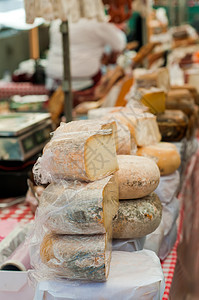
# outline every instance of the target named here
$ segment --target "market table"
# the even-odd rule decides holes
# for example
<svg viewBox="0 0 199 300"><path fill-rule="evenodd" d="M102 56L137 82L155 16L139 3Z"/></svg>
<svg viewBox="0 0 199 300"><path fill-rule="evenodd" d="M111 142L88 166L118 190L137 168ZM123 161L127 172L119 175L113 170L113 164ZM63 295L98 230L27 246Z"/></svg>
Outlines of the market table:
<svg viewBox="0 0 199 300"><path fill-rule="evenodd" d="M191 158L189 162L183 179L183 183L181 191L178 196L179 200L181 201L182 205L178 221L178 233L176 242L172 250L165 260L161 262L162 267L165 278L165 291L162 300L168 300L171 286L173 278L177 260L177 248L182 236L182 232L184 216L184 207L183 203L184 197L184 191L188 191L188 186L190 186L190 173L198 171L194 167L195 163L199 156L199 149ZM29 206L25 203L21 203L5 209L0 209L0 222L4 220L15 220L18 222L22 222L26 223L35 218L31 211ZM186 196L186 202L188 199ZM2 238L0 236L0 241Z"/></svg>

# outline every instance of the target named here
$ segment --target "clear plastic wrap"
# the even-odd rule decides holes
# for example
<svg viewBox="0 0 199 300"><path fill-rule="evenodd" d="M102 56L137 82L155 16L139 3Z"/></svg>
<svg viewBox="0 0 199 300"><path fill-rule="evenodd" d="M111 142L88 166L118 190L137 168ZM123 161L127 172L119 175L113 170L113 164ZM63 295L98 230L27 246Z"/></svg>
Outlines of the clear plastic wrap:
<svg viewBox="0 0 199 300"><path fill-rule="evenodd" d="M166 204L165 205L171 202L174 197L176 197L180 187L180 176L179 171L175 171L175 172L169 175L165 176L160 176L160 181L158 186L154 192L157 194L162 204Z"/></svg>
<svg viewBox="0 0 199 300"><path fill-rule="evenodd" d="M177 237L176 232L176 222L179 215L179 211L180 201L176 198L174 197L171 201L171 202L163 206L162 215L162 219L160 224L157 229L146 237L146 240L144 245L144 249L148 249L153 251L160 257L161 255L161 259L164 259L168 254L175 242L175 238Z"/></svg>
<svg viewBox="0 0 199 300"><path fill-rule="evenodd" d="M112 244L112 251L124 251L131 252L143 250L144 245L146 238L147 237L141 237L143 238L135 239L129 239L123 240L117 239L113 239Z"/></svg>
<svg viewBox="0 0 199 300"><path fill-rule="evenodd" d="M108 233L100 235L58 235L50 233L44 230L43 231L41 236L35 236L32 240L32 244L30 248L31 258L31 262L34 268L35 269L29 272L30 277L33 283L43 280L67 278L71 280L100 281L106 281L108 277L111 257L111 227Z"/></svg>
<svg viewBox="0 0 199 300"><path fill-rule="evenodd" d="M116 122L113 120L77 120L79 121L74 121L67 123L61 122L60 125L53 133L52 139L62 137L65 133L80 132L90 132L91 130L97 132L102 130L106 130L111 129L113 133L115 140L116 150L118 147L118 142L117 129Z"/></svg>
<svg viewBox="0 0 199 300"><path fill-rule="evenodd" d="M57 281L46 281L42 282L38 285L36 290L35 299L42 300L44 296L46 300L52 299L57 300L65 299L66 300L102 300L100 299L109 300L114 300L112 299L122 300L126 299L131 300L139 299L146 300L150 299L157 300L163 299L162 298L165 286L163 272L158 258L155 253L151 251L144 250L132 253L117 251L112 253L112 260L111 262L109 280L105 283L94 283L72 282L67 280Z"/></svg>
<svg viewBox="0 0 199 300"><path fill-rule="evenodd" d="M155 162L148 158L138 156L134 155L129 156L127 155L118 155L118 159L119 169L117 173L118 177L119 185L119 199L135 199L143 197L148 195L154 191L157 187L159 183L160 177L160 173L158 168Z"/></svg>
<svg viewBox="0 0 199 300"><path fill-rule="evenodd" d="M120 155L126 155L135 154L137 149L137 145L136 145L134 136L132 135L131 134L129 129L127 126L116 119L115 120L114 115L110 114L108 114L102 119L105 119L111 121L115 121L117 125L118 144L117 154Z"/></svg>
<svg viewBox="0 0 199 300"><path fill-rule="evenodd" d="M113 239L134 239L143 237L149 234L154 231L159 225L161 221L162 213L162 206L158 196L154 193L146 196L140 199L134 200L125 200L120 201L119 210L117 216L113 220Z"/></svg>
<svg viewBox="0 0 199 300"><path fill-rule="evenodd" d="M77 180L84 181L94 181L105 177L114 173L118 168L115 140L111 129L107 129L105 130L64 133L56 136L44 147L42 156L37 161L33 168L34 177L36 182L43 184L61 179Z"/></svg>
<svg viewBox="0 0 199 300"><path fill-rule="evenodd" d="M43 192L40 200L40 204L37 213L36 221L42 225L43 223L51 231L58 234L81 234L85 235L96 234L102 234L109 230L112 225L112 220L119 208L119 192L117 176L116 175L112 175L106 178L90 183L86 183L62 181L55 184L51 183Z"/></svg>
<svg viewBox="0 0 199 300"><path fill-rule="evenodd" d="M13 251L25 240L26 236L32 229L33 223L31 222L27 224L19 224L15 227L13 231L12 231L1 241L0 246L0 265L5 261L7 260L10 255L12 255Z"/></svg>

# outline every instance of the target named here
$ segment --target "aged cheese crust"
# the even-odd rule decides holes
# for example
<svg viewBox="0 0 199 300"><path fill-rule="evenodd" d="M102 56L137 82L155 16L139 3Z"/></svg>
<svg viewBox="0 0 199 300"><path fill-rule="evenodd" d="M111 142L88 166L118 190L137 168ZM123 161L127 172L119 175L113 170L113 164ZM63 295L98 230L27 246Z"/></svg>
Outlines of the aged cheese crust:
<svg viewBox="0 0 199 300"><path fill-rule="evenodd" d="M164 110L166 111L162 114L158 114L157 117L158 126L162 136L162 141L169 142L175 142L179 141L184 137L186 136L189 120L185 113L180 110Z"/></svg>
<svg viewBox="0 0 199 300"><path fill-rule="evenodd" d="M161 176L166 175L168 175L174 173L179 167L181 163L181 159L177 149L175 145L170 143L165 142L161 142L156 144L145 147L142 147L138 149L137 154L146 157L153 159L157 164L159 168Z"/></svg>
<svg viewBox="0 0 199 300"><path fill-rule="evenodd" d="M117 129L116 123L114 121L102 120L80 120L76 121L73 121L68 123L64 123L62 122L58 128L54 131L52 139L58 137L63 137L64 135L64 133L76 132L80 132L84 131L88 132L90 131L94 131L96 132L102 130L111 129L113 133L115 140L116 149L118 148L118 144Z"/></svg>
<svg viewBox="0 0 199 300"><path fill-rule="evenodd" d="M151 193L153 194L148 195L143 198L135 200L121 200L117 216L113 219L113 239L131 239L144 237L154 231L159 225L161 220L162 214L162 206L160 201L158 197L155 193Z"/></svg>
<svg viewBox="0 0 199 300"><path fill-rule="evenodd" d="M119 112L111 114L113 118L121 123L125 125L129 128L132 138L136 143L138 146L142 146L147 145L161 141L161 137L156 119L156 118L157 117L150 113L138 111L139 110L133 110L130 108L126 108L124 109Z"/></svg>
<svg viewBox="0 0 199 300"><path fill-rule="evenodd" d="M134 155L126 156L128 155L118 155L119 169L117 173L118 174L119 188L119 199L135 199L143 197L149 194L154 191L157 187L159 183L160 177L160 173L158 168L155 162L150 159L145 157L141 157Z"/></svg>
<svg viewBox="0 0 199 300"><path fill-rule="evenodd" d="M64 179L86 181L94 181L105 177L114 173L118 168L116 152L115 140L111 129L91 133L86 131L66 133L63 137L57 137L53 139L45 146L42 157L38 161L34 167L33 171L37 181L44 183L55 181L59 179Z"/></svg>
<svg viewBox="0 0 199 300"><path fill-rule="evenodd" d="M44 238L41 244L40 249L40 253L41 261L53 271L54 271L54 278L60 278L58 277L65 278L75 280L106 281L108 277L110 265L111 255L111 237L108 236L108 234L89 236L84 236L78 235L74 236L66 235L61 235L47 234Z"/></svg>
<svg viewBox="0 0 199 300"><path fill-rule="evenodd" d="M83 235L92 234L102 234L107 232L112 226L112 220L118 211L119 203L119 192L117 176L113 175L100 180L88 184L84 183L77 183L62 181L56 184L51 183L43 192L40 200L40 204L38 210L38 215L40 219L42 219L48 229L57 234L79 234Z"/></svg>

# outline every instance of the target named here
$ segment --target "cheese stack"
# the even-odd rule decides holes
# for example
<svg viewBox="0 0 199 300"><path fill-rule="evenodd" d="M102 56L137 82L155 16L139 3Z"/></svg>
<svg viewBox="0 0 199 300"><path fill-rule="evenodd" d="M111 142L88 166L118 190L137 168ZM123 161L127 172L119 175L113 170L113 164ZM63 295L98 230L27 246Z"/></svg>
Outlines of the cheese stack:
<svg viewBox="0 0 199 300"><path fill-rule="evenodd" d="M117 214L113 221L113 239L130 239L141 238L154 231L160 223L161 219L162 209L160 201L157 195L153 193L159 184L160 176L159 170L155 162L150 159L133 155L118 155L119 170L117 172L119 184L119 190L120 206Z"/></svg>
<svg viewBox="0 0 199 300"><path fill-rule="evenodd" d="M36 220L43 228L42 240L40 240L40 257L42 264L37 267L39 271L42 265L54 277L60 277L77 280L106 281L109 271L111 256L112 220L118 211L119 203L119 193L117 177L114 173L118 170L118 165L116 152L117 136L116 123L107 121L76 121L65 124L63 122L54 133L52 138L43 151L43 155L34 167L34 173L37 179L40 178L42 182L50 182L41 197Z"/></svg>

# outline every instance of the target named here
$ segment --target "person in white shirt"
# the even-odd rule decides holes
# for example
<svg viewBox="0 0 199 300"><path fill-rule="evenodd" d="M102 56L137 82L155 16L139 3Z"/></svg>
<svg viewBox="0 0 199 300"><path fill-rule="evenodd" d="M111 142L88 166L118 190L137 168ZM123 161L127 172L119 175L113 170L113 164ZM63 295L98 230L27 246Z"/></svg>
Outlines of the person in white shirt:
<svg viewBox="0 0 199 300"><path fill-rule="evenodd" d="M100 78L101 62L105 47L108 45L111 51L120 53L126 46L126 35L112 23L104 22L99 22L94 19L81 19L76 23L69 23L70 49L71 72L72 82L72 86L73 90L80 90L93 85ZM63 78L63 63L62 40L62 36L60 32L60 28L61 20L56 20L51 23L50 30L50 45L47 60L47 66L46 70L47 80L47 88L51 89L56 88L56 84L59 85Z"/></svg>

